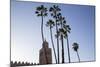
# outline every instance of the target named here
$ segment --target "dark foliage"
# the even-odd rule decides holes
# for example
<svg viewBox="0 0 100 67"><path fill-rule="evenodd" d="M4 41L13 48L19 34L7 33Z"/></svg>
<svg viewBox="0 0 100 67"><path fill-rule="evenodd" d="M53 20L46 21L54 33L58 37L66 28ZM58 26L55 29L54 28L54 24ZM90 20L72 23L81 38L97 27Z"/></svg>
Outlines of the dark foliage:
<svg viewBox="0 0 100 67"><path fill-rule="evenodd" d="M35 62L34 64L29 62L25 62L15 61L16 62L11 61L10 63L10 67L23 66L28 66L37 65Z"/></svg>

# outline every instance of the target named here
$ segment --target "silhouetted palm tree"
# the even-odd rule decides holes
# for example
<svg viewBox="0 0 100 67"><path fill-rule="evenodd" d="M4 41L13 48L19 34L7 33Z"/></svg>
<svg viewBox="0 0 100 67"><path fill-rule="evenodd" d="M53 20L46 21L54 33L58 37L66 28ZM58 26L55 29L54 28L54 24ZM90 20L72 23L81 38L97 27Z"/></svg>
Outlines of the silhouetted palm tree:
<svg viewBox="0 0 100 67"><path fill-rule="evenodd" d="M62 38L66 35L65 34L64 26L66 23L64 16L63 18L60 12L58 15L58 21L61 23L59 23L61 27L60 27L58 32L61 39L62 49L62 63L66 62L64 60L64 41L63 43L64 39Z"/></svg>
<svg viewBox="0 0 100 67"><path fill-rule="evenodd" d="M75 42L74 42L72 46L72 47L77 54L77 56L80 63L80 59L78 51L79 47L79 44Z"/></svg>
<svg viewBox="0 0 100 67"><path fill-rule="evenodd" d="M42 20L41 24L41 28L42 40L44 43L44 39L43 28L43 17L47 16L47 9L48 8L44 7L44 5L42 5L36 8L36 12L34 12L38 15L36 16L40 16Z"/></svg>
<svg viewBox="0 0 100 67"><path fill-rule="evenodd" d="M49 27L50 31L51 40L54 53L56 63L57 63L57 59L56 55L55 48L53 40L52 31L52 29L55 25L54 21L50 19L47 23L46 26Z"/></svg>
<svg viewBox="0 0 100 67"><path fill-rule="evenodd" d="M56 30L57 38L57 46L58 58L58 64L59 62L59 44L58 33L58 29L57 18L57 14L60 13L58 12L62 10L58 7L59 6L54 5L51 7L50 7L49 11L51 12L51 16L55 19Z"/></svg>
<svg viewBox="0 0 100 67"><path fill-rule="evenodd" d="M69 64L71 62L70 59L70 53L69 46L68 33L70 33L71 29L69 25L64 25L65 31L66 29L65 36L66 34L65 38L67 39L67 44L68 54Z"/></svg>

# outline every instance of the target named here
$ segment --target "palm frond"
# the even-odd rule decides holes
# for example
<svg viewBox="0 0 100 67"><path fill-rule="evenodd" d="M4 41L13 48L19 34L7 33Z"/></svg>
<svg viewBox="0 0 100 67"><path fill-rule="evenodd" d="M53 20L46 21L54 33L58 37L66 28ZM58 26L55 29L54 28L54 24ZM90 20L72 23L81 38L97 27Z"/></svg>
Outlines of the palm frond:
<svg viewBox="0 0 100 67"><path fill-rule="evenodd" d="M41 9L41 7L37 7L36 10L40 11Z"/></svg>
<svg viewBox="0 0 100 67"><path fill-rule="evenodd" d="M66 24L66 21L64 19L63 24Z"/></svg>
<svg viewBox="0 0 100 67"><path fill-rule="evenodd" d="M47 16L49 14L47 13L46 13L42 16Z"/></svg>
<svg viewBox="0 0 100 67"><path fill-rule="evenodd" d="M49 10L50 12L54 10L53 9L51 6Z"/></svg>
<svg viewBox="0 0 100 67"><path fill-rule="evenodd" d="M37 16L43 16L41 14L37 14Z"/></svg>
<svg viewBox="0 0 100 67"><path fill-rule="evenodd" d="M51 12L51 16L54 16L53 12L52 14Z"/></svg>
<svg viewBox="0 0 100 67"><path fill-rule="evenodd" d="M38 14L40 12L37 11L34 13Z"/></svg>

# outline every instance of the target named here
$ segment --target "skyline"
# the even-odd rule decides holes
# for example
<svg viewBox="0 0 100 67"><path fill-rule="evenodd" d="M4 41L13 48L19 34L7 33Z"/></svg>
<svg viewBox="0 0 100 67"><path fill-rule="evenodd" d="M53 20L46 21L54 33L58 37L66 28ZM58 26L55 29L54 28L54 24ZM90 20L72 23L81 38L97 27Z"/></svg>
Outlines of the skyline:
<svg viewBox="0 0 100 67"><path fill-rule="evenodd" d="M33 62L37 61L36 62L38 63L38 57L37 57L39 50L40 49L42 44L41 37L40 28L41 18L37 17L34 13L36 7L42 5L40 4L44 4L44 6L49 7L53 5L51 2L50 4L48 3L26 2L12 2L11 5L11 23L11 47L12 51L11 52L12 60L20 60L22 61L26 59L27 57L26 62L27 60L31 62L33 58ZM76 62L77 60L76 53L72 50L71 46L73 42L78 42L80 44L79 53L81 60L84 61L95 60L95 32L94 34L95 30L95 18L94 20L95 14L95 7L93 6L72 5L68 4L69 5L63 4L58 4L60 7L62 11L60 12L66 17L67 15L67 21L69 25L70 25L72 29L71 34L69 34L70 49L71 55L71 61ZM51 42L49 34L49 29L46 27L44 27L45 33L44 32L46 40L49 42L49 47L53 48L52 47L50 42ZM68 62L67 53L66 51L65 54L66 62ZM47 16L45 19L44 17L45 23L48 19L48 17ZM27 52L29 52L24 54L23 51ZM81 35L82 37L79 37L79 33ZM66 43L64 43L64 44L66 48ZM87 53L87 49L88 51L90 53ZM54 60L53 58L53 62L54 64ZM53 41L56 42L56 40ZM25 56L25 58L22 57ZM35 20L36 22L33 21ZM78 23L78 28L77 26ZM36 39L39 38L41 39ZM83 56L86 55L88 56ZM66 7L66 11L65 9ZM35 60L34 58L35 56ZM36 36L37 35L39 36ZM41 42L38 42L39 41ZM36 45L37 44L39 45Z"/></svg>

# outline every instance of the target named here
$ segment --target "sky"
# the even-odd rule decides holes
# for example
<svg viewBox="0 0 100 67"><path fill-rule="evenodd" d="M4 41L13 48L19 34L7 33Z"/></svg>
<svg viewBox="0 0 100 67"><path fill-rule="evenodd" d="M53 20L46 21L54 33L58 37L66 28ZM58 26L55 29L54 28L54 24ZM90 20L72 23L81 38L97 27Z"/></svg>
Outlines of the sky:
<svg viewBox="0 0 100 67"><path fill-rule="evenodd" d="M63 3L67 3L80 4L84 4L93 5L97 2L94 0L16 0L19 1L34 1L41 2L39 1L44 2L50 2Z"/></svg>
<svg viewBox="0 0 100 67"><path fill-rule="evenodd" d="M42 47L41 27L41 18L36 16L35 11L36 11L36 7L41 6L39 5L44 5L45 7L50 8L55 3L48 3L30 2L21 2L12 0L11 5L11 60L14 61L26 61L35 63L39 63L39 51ZM61 12L64 17L66 18L67 24L69 24L71 28L71 33L69 35L70 52L71 58L71 62L78 62L78 59L76 53L72 48L72 44L75 42L77 42L79 45L79 50L78 50L81 62L82 61L94 61L95 59L95 6L80 5L68 4L56 4L54 5L59 5L60 9L61 7ZM48 19L52 18L49 13L47 18L46 16L44 19L44 36L48 43L49 43L49 47L52 48L51 40L50 37L50 33L49 28L45 26L46 23ZM68 62L67 49L67 43L65 38L64 40L64 44L65 58L65 62ZM53 63L55 63L53 51L52 52L52 57ZM56 49L56 39L57 38L53 37L55 46ZM60 59L61 57L61 42L59 42L60 44ZM55 30L55 28L53 28L53 35L54 37ZM60 61L61 63L61 58ZM57 51L56 52L57 54Z"/></svg>

